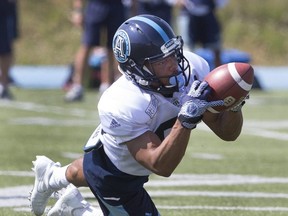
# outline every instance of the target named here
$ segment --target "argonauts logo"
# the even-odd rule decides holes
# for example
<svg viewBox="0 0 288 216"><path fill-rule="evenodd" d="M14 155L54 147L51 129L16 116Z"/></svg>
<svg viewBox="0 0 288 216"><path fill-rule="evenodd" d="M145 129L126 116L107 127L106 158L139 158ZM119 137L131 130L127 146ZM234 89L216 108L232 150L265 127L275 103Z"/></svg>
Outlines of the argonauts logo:
<svg viewBox="0 0 288 216"><path fill-rule="evenodd" d="M128 36L126 32L122 30L118 30L115 34L114 38L113 39L113 51L116 58L118 62L123 63L125 63L130 55L131 48L130 45L130 41Z"/></svg>

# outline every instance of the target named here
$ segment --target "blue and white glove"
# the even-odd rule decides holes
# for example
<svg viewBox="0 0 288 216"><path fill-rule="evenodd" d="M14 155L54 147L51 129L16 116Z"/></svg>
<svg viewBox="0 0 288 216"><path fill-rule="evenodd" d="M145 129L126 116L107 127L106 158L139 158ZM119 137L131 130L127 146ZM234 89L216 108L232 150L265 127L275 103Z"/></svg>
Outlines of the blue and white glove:
<svg viewBox="0 0 288 216"><path fill-rule="evenodd" d="M207 82L201 82L197 80L192 83L192 84L191 88L189 92L183 99L182 104L183 104L178 115L178 118L182 125L184 127L188 129L194 129L197 125L202 120L203 114L206 110L207 108L216 106L220 106L224 105L224 101L223 100L213 101L209 101L211 102L206 101L209 94L210 94L211 90Z"/></svg>

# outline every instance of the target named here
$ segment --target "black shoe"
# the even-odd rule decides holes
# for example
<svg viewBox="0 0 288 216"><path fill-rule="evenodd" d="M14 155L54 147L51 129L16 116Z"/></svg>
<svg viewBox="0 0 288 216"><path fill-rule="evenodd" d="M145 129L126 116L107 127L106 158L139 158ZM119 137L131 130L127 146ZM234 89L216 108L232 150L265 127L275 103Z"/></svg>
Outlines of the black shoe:
<svg viewBox="0 0 288 216"><path fill-rule="evenodd" d="M0 86L0 99L7 100L13 100L13 96L9 89L7 88L9 87L6 87Z"/></svg>

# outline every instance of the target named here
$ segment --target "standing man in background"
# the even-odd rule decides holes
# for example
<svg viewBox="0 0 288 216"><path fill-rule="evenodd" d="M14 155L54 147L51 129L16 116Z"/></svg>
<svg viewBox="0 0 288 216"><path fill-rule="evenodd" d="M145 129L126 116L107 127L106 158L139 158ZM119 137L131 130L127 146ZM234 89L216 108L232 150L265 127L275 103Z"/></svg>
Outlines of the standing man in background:
<svg viewBox="0 0 288 216"><path fill-rule="evenodd" d="M18 36L18 23L17 4L17 0L0 0L0 99L4 99L9 100L14 99L8 87L9 83L9 71L12 66L14 58L14 43Z"/></svg>
<svg viewBox="0 0 288 216"><path fill-rule="evenodd" d="M189 19L188 29L189 47L193 50L198 43L204 48L208 48L212 50L214 54L214 67L217 67L221 65L221 53L222 47L221 30L221 26L217 17L216 13L216 9L225 6L228 0L183 0L183 5L184 5L183 9L187 11Z"/></svg>
<svg viewBox="0 0 288 216"><path fill-rule="evenodd" d="M171 25L172 19L172 14L173 6L175 3L175 1L173 0L134 0L134 2L136 5L136 14L148 14L157 16L163 19L169 24Z"/></svg>
<svg viewBox="0 0 288 216"><path fill-rule="evenodd" d="M83 84L83 79L85 70L87 67L87 63L90 52L94 48L101 45L101 35L105 29L106 37L105 45L107 49L107 61L101 65L101 79L100 92L102 92L112 84L117 77L117 64L114 59L111 47L113 36L117 29L125 19L124 8L121 0L73 0L72 22L77 26L83 27L83 31L81 45L78 51L77 51L74 63L74 72L72 80L73 83L70 89L65 96L65 100L69 102L78 101L82 100L84 95Z"/></svg>

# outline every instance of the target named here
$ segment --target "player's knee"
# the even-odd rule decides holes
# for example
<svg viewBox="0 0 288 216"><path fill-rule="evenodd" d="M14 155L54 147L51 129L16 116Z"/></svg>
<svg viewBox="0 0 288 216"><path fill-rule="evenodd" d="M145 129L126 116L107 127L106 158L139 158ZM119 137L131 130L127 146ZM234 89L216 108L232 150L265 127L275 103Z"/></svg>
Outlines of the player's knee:
<svg viewBox="0 0 288 216"><path fill-rule="evenodd" d="M86 186L87 184L85 178L83 174L83 169L82 164L83 160L81 159L74 161L73 163L68 166L66 173L66 177L68 181L76 186Z"/></svg>
<svg viewBox="0 0 288 216"><path fill-rule="evenodd" d="M69 182L73 183L77 177L79 172L79 168L72 164L67 168L66 175L66 177Z"/></svg>

